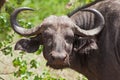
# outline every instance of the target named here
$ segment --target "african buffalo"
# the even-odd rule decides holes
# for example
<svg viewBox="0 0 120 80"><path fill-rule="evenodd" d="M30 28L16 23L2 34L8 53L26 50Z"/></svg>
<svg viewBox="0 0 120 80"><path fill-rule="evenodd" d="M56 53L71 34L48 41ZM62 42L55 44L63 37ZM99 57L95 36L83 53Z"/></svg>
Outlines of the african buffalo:
<svg viewBox="0 0 120 80"><path fill-rule="evenodd" d="M57 69L70 68L78 72L83 74L90 80L120 80L120 0L99 0L99 1L93 4L76 10L69 15L65 16L57 16L53 15L44 19L44 20L41 24L36 27L29 29L25 29L19 26L19 25L16 20L17 14L22 11L25 10L33 10L29 8L19 8L14 11L11 15L10 19L11 23L11 25L14 31L23 36L32 36L31 38L27 39L22 39L17 42L15 46L16 51L17 50L22 50L30 53L35 51L39 49L39 45L43 45L43 54L45 58L47 61L47 65L52 68Z"/></svg>

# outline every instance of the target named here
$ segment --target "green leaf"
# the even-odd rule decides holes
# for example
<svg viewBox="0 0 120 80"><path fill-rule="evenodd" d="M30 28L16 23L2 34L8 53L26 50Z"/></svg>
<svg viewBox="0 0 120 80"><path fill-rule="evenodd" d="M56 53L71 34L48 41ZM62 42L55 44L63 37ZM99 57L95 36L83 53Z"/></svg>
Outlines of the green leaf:
<svg viewBox="0 0 120 80"><path fill-rule="evenodd" d="M32 59L34 60L31 60L30 65L31 63L31 68L37 68L39 65L36 60Z"/></svg>
<svg viewBox="0 0 120 80"><path fill-rule="evenodd" d="M43 50L43 46L41 44L39 48L39 49L36 53L36 55L40 55L41 54Z"/></svg>
<svg viewBox="0 0 120 80"><path fill-rule="evenodd" d="M37 76L34 77L34 80L44 80L42 78L37 75Z"/></svg>
<svg viewBox="0 0 120 80"><path fill-rule="evenodd" d="M11 54L12 56L12 47L10 46L9 46L5 47L5 48L1 50L4 54L4 55L8 55Z"/></svg>
<svg viewBox="0 0 120 80"><path fill-rule="evenodd" d="M18 57L14 59L13 62L14 67L20 66L21 65L21 61L22 61L20 57Z"/></svg>

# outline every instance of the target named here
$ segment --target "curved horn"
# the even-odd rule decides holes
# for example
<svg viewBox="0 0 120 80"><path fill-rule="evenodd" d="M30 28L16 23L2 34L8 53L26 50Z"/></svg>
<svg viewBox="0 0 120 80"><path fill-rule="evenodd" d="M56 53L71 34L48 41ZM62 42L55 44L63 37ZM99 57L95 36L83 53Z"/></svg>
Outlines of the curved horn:
<svg viewBox="0 0 120 80"><path fill-rule="evenodd" d="M82 36L87 36L87 37L91 36L95 36L95 35L99 34L104 27L105 21L103 16L98 10L94 9L85 9L81 11L87 11L92 13L96 15L94 16L98 17L96 18L100 20L99 21L98 27L95 28L90 30L86 30L82 29L78 26L75 24L75 33Z"/></svg>
<svg viewBox="0 0 120 80"><path fill-rule="evenodd" d="M30 29L26 29L20 26L17 21L16 19L19 12L20 13L21 11L28 10L34 11L33 10L33 9L25 7L21 7L23 8L19 8L15 10L14 11L11 15L10 18L10 22L12 27L15 32L23 36L32 36L37 34L40 33L40 27L35 27Z"/></svg>

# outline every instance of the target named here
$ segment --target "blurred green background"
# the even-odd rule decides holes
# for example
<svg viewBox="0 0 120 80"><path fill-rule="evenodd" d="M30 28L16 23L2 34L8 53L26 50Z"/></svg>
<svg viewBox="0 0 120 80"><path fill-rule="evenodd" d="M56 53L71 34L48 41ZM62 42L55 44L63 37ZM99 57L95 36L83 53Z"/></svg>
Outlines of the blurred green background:
<svg viewBox="0 0 120 80"><path fill-rule="evenodd" d="M6 0L6 1L3 7L1 8L0 13L0 66L0 80L88 80L82 75L81 75L74 71L68 69L64 70L56 71L47 67L45 67L45 62L46 62L40 53L42 52L42 46L40 46L40 48L36 53L32 54L27 54L24 52L18 51L14 51L14 46L17 40L24 37L17 35L19 34L13 33L15 32L11 29L9 19L11 12L15 9L19 7L29 7L34 9L36 11L27 11L21 12L19 16L18 15L18 20L21 26L23 26L26 28L30 28L39 25L43 20L45 18L51 15L66 15L73 10L79 6L82 6L91 2L95 0Z"/></svg>

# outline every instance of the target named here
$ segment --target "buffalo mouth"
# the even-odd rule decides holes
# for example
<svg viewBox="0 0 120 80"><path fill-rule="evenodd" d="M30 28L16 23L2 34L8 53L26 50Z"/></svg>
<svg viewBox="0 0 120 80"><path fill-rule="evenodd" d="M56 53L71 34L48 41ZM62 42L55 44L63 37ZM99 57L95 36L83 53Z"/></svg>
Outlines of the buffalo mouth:
<svg viewBox="0 0 120 80"><path fill-rule="evenodd" d="M52 62L51 64L51 62L47 62L46 65L47 66L54 69L62 69L67 68L71 65L67 62L59 63Z"/></svg>

